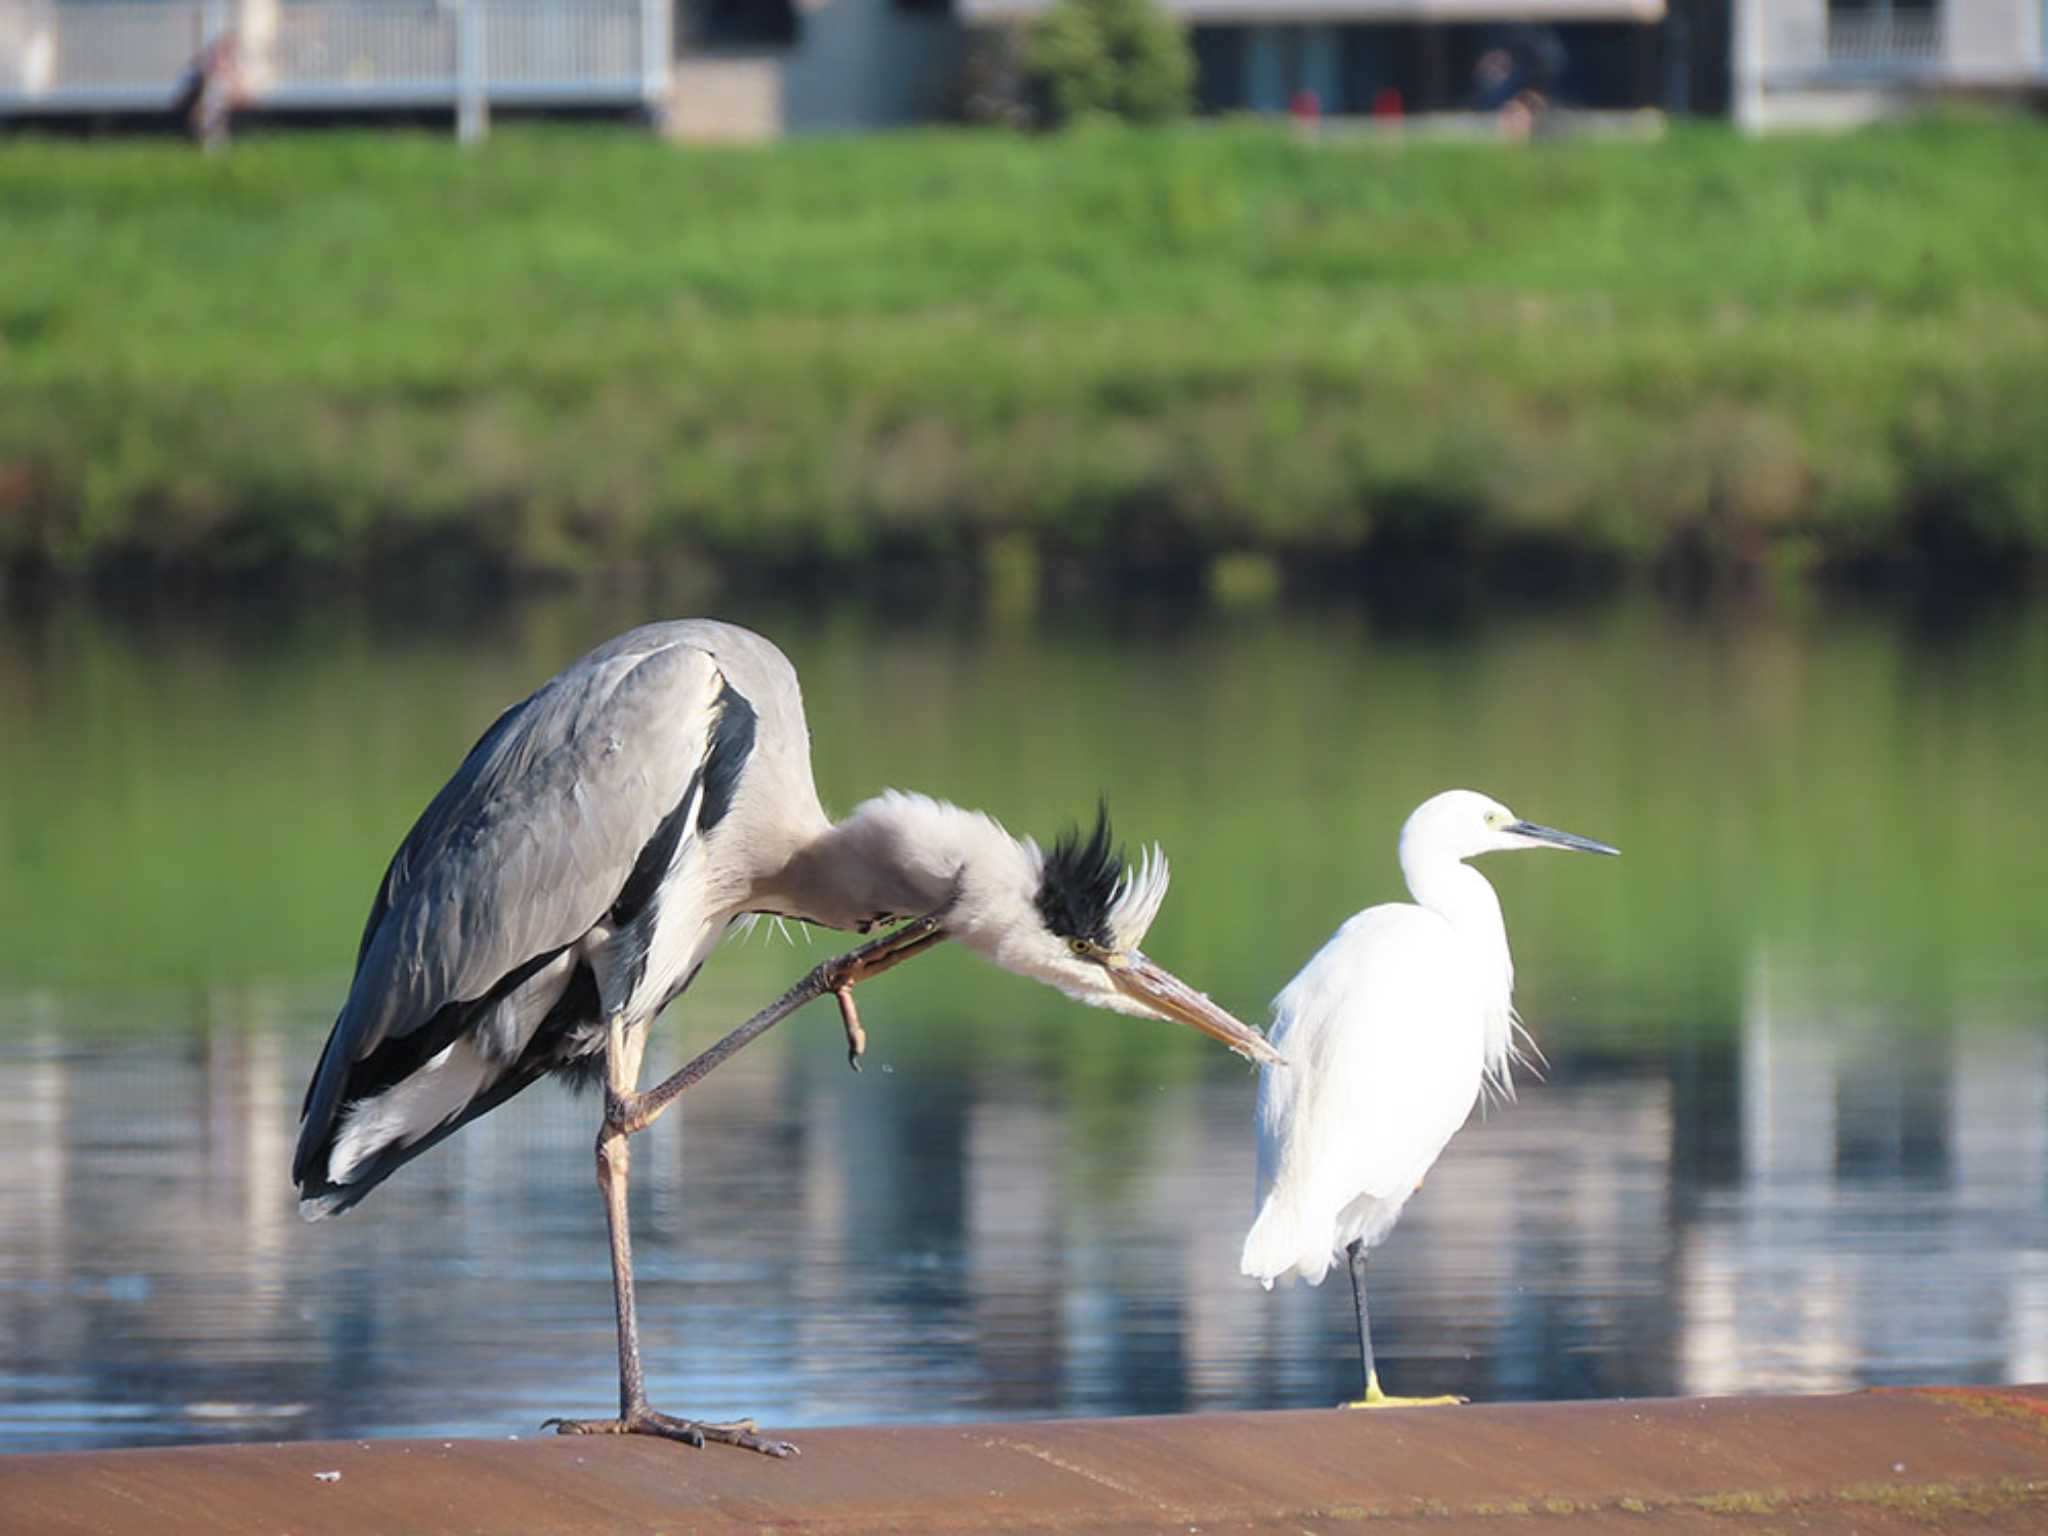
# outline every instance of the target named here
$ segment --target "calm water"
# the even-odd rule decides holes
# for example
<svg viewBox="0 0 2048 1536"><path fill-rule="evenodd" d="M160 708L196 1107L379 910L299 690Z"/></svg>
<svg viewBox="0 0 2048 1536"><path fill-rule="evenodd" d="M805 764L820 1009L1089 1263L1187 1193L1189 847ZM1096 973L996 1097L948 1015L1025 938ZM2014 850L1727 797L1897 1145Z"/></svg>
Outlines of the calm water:
<svg viewBox="0 0 2048 1536"><path fill-rule="evenodd" d="M1705 619L1624 603L1592 612L1420 630L1346 613L1205 623L898 629L854 613L729 609L781 639L804 674L827 801L902 783L982 805L1044 837L1107 795L1126 836L1165 843L1177 878L1149 950L1248 1018L1351 909L1397 894L1392 837L1422 795L1458 782L1625 849L1623 861L1494 858L1547 1079L1459 1136L1377 1262L1376 1330L1389 1389L1493 1399L1840 1388L1868 1382L2048 1379L2048 912L2037 892L2048 809L2048 610L2012 610L1933 628L1892 614L1732 612ZM614 1395L606 1253L589 1152L597 1108L544 1085L461 1133L339 1222L300 1224L287 1177L300 1092L340 994L370 888L403 828L494 712L593 641L648 614L578 601L406 634L356 613L242 622L117 623L76 610L0 618L0 1448L258 1437L529 1433L549 1413L602 1411ZM1252 1185L1249 1072L1172 1027L1094 1014L943 951L869 990L870 1069L850 1075L830 1008L798 1016L714 1077L636 1146L635 1193L645 1344L657 1404L777 1425L1318 1405L1350 1394L1355 1366L1342 1284L1265 1294L1235 1274ZM832 941L764 932L723 954L663 1023L655 1066L676 1062L780 989Z"/></svg>

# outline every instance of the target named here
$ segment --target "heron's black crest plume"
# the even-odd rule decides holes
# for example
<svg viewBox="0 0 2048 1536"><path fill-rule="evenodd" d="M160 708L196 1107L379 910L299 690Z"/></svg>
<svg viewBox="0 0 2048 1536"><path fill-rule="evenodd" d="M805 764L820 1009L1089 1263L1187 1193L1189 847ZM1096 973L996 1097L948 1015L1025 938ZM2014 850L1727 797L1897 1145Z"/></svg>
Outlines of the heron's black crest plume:
<svg viewBox="0 0 2048 1536"><path fill-rule="evenodd" d="M1106 802L1099 802L1096 823L1085 841L1078 826L1061 835L1046 858L1035 905L1051 931L1064 939L1082 939L1108 947L1115 943L1109 916L1124 880L1125 868L1122 848L1114 847Z"/></svg>

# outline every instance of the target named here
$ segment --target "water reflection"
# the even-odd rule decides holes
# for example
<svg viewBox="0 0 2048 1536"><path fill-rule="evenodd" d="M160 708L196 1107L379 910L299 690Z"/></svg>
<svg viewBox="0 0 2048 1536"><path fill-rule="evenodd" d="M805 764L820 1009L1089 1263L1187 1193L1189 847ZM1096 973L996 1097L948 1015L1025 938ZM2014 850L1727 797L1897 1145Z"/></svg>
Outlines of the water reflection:
<svg viewBox="0 0 2048 1536"><path fill-rule="evenodd" d="M1939 1035L1912 1033L1874 1004L1842 1006L1846 978L1764 954L1752 965L1741 1048L1743 1178L1738 1188L1705 1195L1686 1235L1684 1378L1697 1391L1818 1390L1860 1381L1895 1385L1933 1379L2040 1380L2048 1369L2048 1291L2043 1288L2048 1238L2048 1049L2037 1020L1984 1012Z"/></svg>
<svg viewBox="0 0 2048 1536"><path fill-rule="evenodd" d="M1842 1388L1875 1381L2024 1379L2048 1375L2048 1045L2026 1019L1985 1015L1937 1037L1908 1034L1874 1002L1838 1010L1834 981L1766 954L1755 959L1738 1032L1734 1094L1684 1094L1687 1058L1554 1049L1554 1076L1458 1138L1377 1263L1383 1369L1404 1387L1498 1399ZM1232 1070L1148 1085L1145 1105L1084 1138L1045 1073L935 1069L880 1041L870 1072L845 1074L825 1020L800 1020L725 1070L643 1145L635 1186L648 1363L658 1401L704 1413L756 1412L775 1425L1321 1404L1349 1392L1354 1364L1342 1290L1262 1292L1234 1272L1252 1187L1248 1079ZM77 1027L46 999L15 997L0 1072L0 1223L1 1434L13 1448L246 1437L530 1432L547 1413L601 1409L612 1389L604 1236L588 1164L594 1105L544 1089L477 1123L342 1222L299 1224L285 1175L299 1094L318 1039L319 998L272 992L214 992L126 1043L76 1044ZM1729 1117L1737 1167L1722 1179L1683 1159L1685 1113Z"/></svg>
<svg viewBox="0 0 2048 1536"><path fill-rule="evenodd" d="M908 632L843 614L735 613L782 639L804 675L829 803L904 782L994 807L1045 836L1107 789L1128 833L1172 850L1177 881L1150 948L1248 1017L1346 912L1394 892L1393 833L1422 794L1461 781L1629 850L1597 879L1562 860L1501 861L1499 884L1551 1078L1458 1137L1378 1260L1376 1339L1391 1388L1501 1398L1845 1388L1863 1382L2048 1378L2048 944L2031 893L2048 824L2048 609L2004 613L1933 643L1872 616L1684 618L1630 606L1452 634L1383 632L1352 613L1236 619L1197 629ZM428 1154L341 1222L302 1226L286 1181L298 1107L374 877L402 829L494 709L623 620L614 606L535 609L485 634L409 634L317 611L264 634L119 627L70 609L0 629L0 1447L387 1433L528 1433L548 1414L602 1412L614 1394L606 1244L590 1164L596 1105L537 1088ZM848 1074L831 1009L795 1018L706 1083L636 1151L634 1196L647 1363L658 1403L782 1425L1326 1404L1355 1389L1349 1302L1341 1286L1265 1294L1235 1274L1252 1188L1249 1074L1185 1031L1099 1016L943 951L876 984L869 1071ZM780 989L812 956L764 935L719 957L659 1031L655 1065L675 1062Z"/></svg>

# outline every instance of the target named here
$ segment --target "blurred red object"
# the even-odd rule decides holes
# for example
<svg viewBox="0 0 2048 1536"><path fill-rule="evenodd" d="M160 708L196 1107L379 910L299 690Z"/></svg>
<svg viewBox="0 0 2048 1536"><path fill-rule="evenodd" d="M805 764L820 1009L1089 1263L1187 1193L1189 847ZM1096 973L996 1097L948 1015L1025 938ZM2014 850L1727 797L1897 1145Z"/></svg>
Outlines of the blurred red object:
<svg viewBox="0 0 2048 1536"><path fill-rule="evenodd" d="M1375 94L1371 109L1372 117L1382 119L1400 119L1404 114L1404 103L1402 94L1398 87L1389 86L1382 88Z"/></svg>

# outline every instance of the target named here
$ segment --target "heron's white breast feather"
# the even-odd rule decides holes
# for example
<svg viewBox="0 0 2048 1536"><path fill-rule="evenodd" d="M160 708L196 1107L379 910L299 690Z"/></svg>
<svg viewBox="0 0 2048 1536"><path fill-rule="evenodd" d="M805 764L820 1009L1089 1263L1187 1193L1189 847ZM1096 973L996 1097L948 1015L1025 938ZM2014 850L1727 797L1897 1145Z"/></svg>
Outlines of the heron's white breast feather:
<svg viewBox="0 0 2048 1536"><path fill-rule="evenodd" d="M1014 838L991 816L912 792L888 790L858 805L823 841L831 865L810 882L814 905L820 918L852 926L881 914L897 920L948 907L948 928L953 936L985 952L1007 933L1010 914L1029 905L1041 868L1036 846Z"/></svg>

